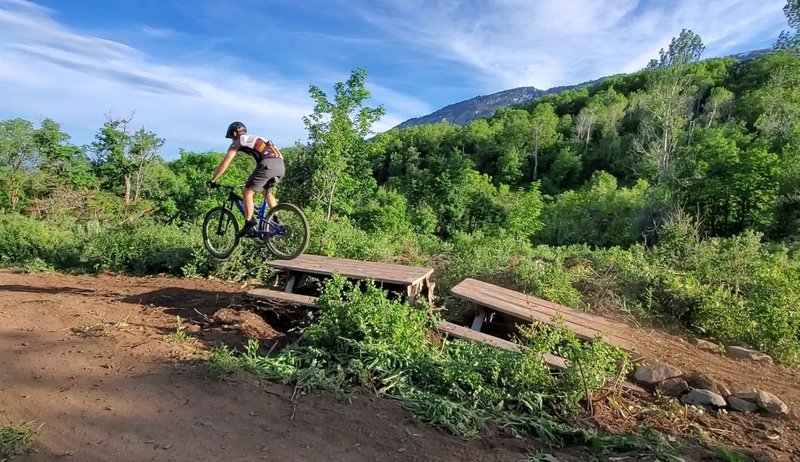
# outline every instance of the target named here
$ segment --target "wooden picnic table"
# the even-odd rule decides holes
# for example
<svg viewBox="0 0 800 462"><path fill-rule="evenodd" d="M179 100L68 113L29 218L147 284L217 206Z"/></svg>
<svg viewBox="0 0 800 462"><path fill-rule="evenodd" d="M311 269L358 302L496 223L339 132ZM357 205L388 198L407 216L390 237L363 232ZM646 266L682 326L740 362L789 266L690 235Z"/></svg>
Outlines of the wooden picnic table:
<svg viewBox="0 0 800 462"><path fill-rule="evenodd" d="M602 336L610 344L622 348L634 359L640 356L636 344L637 332L625 324L613 321L603 317L590 314L522 293L477 280L468 278L450 290L454 295L475 304L477 309L472 325L473 330L480 332L484 321L490 312L499 312L509 317L531 323L535 321L552 324L555 317L563 317L567 327L580 338L590 340Z"/></svg>
<svg viewBox="0 0 800 462"><path fill-rule="evenodd" d="M380 284L401 287L408 301L412 304L421 299L425 299L428 303L432 305L434 284L429 280L434 269L394 264L328 257L315 255L303 255L291 260L274 260L266 263L270 266L283 270L288 277L284 291L293 292L296 279L303 275L311 275L327 277L339 274L349 279L362 280L370 279Z"/></svg>

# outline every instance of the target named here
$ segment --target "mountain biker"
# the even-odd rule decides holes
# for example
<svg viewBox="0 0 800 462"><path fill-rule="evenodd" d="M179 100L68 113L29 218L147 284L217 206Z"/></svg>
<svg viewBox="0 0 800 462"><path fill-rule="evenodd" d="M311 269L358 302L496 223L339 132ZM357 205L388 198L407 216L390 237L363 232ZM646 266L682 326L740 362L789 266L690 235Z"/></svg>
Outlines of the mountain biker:
<svg viewBox="0 0 800 462"><path fill-rule="evenodd" d="M265 199L271 209L277 205L273 192L274 187L279 184L285 174L285 168L282 154L272 141L256 135L248 134L246 126L242 122L236 121L229 124L225 137L233 140L226 154L207 185L212 188L219 187L217 181L223 174L237 153L243 152L253 157L256 162L255 169L247 181L243 190L244 208L246 222L242 230L237 234L241 237L258 235L255 229L256 223L254 217L253 198L256 191L263 190Z"/></svg>

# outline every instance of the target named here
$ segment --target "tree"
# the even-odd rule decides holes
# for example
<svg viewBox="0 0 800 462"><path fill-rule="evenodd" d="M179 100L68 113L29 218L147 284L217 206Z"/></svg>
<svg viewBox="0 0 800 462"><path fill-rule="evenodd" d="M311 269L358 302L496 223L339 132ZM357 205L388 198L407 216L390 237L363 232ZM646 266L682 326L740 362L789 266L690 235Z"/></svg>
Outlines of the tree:
<svg viewBox="0 0 800 462"><path fill-rule="evenodd" d="M129 140L128 155L132 166L133 184L133 196L132 201L135 202L139 199L146 178L151 169L158 160L160 160L159 151L164 143L164 139L159 137L154 133L141 128L132 135Z"/></svg>
<svg viewBox="0 0 800 462"><path fill-rule="evenodd" d="M669 67L675 65L679 65L697 62L705 49L705 47L699 35L690 30L683 29L678 37L674 37L669 46L667 52L662 48L659 52L659 60L653 59L647 65L648 69Z"/></svg>
<svg viewBox="0 0 800 462"><path fill-rule="evenodd" d="M800 52L800 0L787 0L786 4L783 9L785 15L789 26L794 31L789 31L785 30L781 32L774 46L776 50L788 51L796 53Z"/></svg>
<svg viewBox="0 0 800 462"><path fill-rule="evenodd" d="M34 171L38 168L41 158L41 154L36 148L31 135L34 131L31 122L20 118L0 121L0 179L6 188L11 210L16 211L24 186L30 179Z"/></svg>
<svg viewBox="0 0 800 462"><path fill-rule="evenodd" d="M540 150L544 148L548 148L555 144L557 140L559 119L555 112L553 104L548 103L536 104L533 109L531 118L532 126L531 138L532 150L532 155L534 164L533 169L533 181L538 180L539 158Z"/></svg>
<svg viewBox="0 0 800 462"><path fill-rule="evenodd" d="M688 171L684 178L691 178L684 193L689 206L700 209L710 231L718 235L733 235L750 228L765 230L772 224L772 212L778 197L778 177L780 170L778 155L768 151L763 142L754 141L752 135L747 134L741 125L730 125L698 130L694 144L685 148Z"/></svg>
<svg viewBox="0 0 800 462"><path fill-rule="evenodd" d="M154 134L142 128L132 135L128 132L128 126L132 119L114 119L107 115L107 120L95 136L95 140L90 147L95 155L95 164L102 182L106 188L119 191L121 185L121 192L124 203L128 205L138 200L147 173L154 163L159 160L158 151L165 141Z"/></svg>
<svg viewBox="0 0 800 462"><path fill-rule="evenodd" d="M83 149L70 143L70 135L62 131L60 125L51 119L45 118L41 123L40 128L33 132L33 140L37 149L42 156L41 170L43 177L41 186L43 189L42 193L47 194L54 190L72 187L84 187L93 183L95 178L91 170L91 164Z"/></svg>
<svg viewBox="0 0 800 462"><path fill-rule="evenodd" d="M335 95L332 102L318 86L310 85L309 92L315 103L314 111L311 115L303 117L311 141L313 170L311 181L313 195L312 203L326 207L326 218L330 220L337 191L343 183L351 182L354 178L348 174L348 169L371 170L366 154L364 139L371 131L371 127L386 112L382 104L376 108L364 106L364 102L372 96L365 84L367 74L365 69L357 68L351 72L350 78L345 82L339 82L334 85Z"/></svg>
<svg viewBox="0 0 800 462"><path fill-rule="evenodd" d="M695 90L689 83L686 74L673 69L663 72L658 72L653 75L646 91L637 98L633 107L639 114L639 127L638 134L633 141L633 149L643 157L646 169L654 169L656 184L662 184L673 179L675 164L675 152L692 115L691 111Z"/></svg>
<svg viewBox="0 0 800 462"><path fill-rule="evenodd" d="M648 168L654 168L656 183L661 185L672 178L675 166L674 155L684 131L692 120L692 107L696 99L697 90L691 81L686 65L698 60L704 49L700 36L689 30L683 29L678 37L673 38L667 51L661 50L659 60L652 60L648 66L651 70L646 87L646 91L637 98L635 107L639 115L639 132L633 143L633 149L643 157Z"/></svg>
<svg viewBox="0 0 800 462"><path fill-rule="evenodd" d="M732 107L734 97L733 93L723 87L715 87L712 90L705 104L705 111L704 116L706 120L706 128L708 128L719 119L725 117Z"/></svg>

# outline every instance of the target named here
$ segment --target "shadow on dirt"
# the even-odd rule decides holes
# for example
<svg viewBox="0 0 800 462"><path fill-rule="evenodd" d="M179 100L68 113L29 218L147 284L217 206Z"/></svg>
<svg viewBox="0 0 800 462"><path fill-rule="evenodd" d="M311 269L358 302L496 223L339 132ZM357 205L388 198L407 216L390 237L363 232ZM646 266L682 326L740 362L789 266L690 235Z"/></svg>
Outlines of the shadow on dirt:
<svg viewBox="0 0 800 462"><path fill-rule="evenodd" d="M96 294L95 290L70 287L41 287L18 285L0 285L0 292L19 292L30 293L53 294L92 295Z"/></svg>

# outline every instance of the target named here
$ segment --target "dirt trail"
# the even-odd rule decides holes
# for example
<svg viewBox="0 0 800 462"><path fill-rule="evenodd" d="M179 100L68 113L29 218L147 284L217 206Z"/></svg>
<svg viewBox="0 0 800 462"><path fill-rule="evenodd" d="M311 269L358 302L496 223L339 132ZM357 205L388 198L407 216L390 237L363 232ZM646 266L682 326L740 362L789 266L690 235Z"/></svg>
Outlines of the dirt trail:
<svg viewBox="0 0 800 462"><path fill-rule="evenodd" d="M19 460L36 461L194 461L239 460L367 461L382 460L422 461L523 460L537 443L495 435L467 443L431 427L415 424L397 403L359 393L352 403L342 403L325 394L301 397L295 408L291 401L292 387L260 382L244 373L226 382L205 378L198 363L213 342L230 337L203 334L194 348L166 339L176 329L176 315L185 318L212 313L237 301L243 291L236 285L202 279L136 278L109 275L71 276L53 273L26 275L0 269L0 423L36 422L44 425L36 439L37 453ZM721 379L739 379L775 392L795 408L799 405L797 371L775 366L757 366L695 351L694 347L673 337L643 332L651 338L653 351L669 351L662 359L690 371L693 365L710 364L719 371L708 371ZM734 415L711 417L704 425L723 431L709 434L708 442L749 448L768 455L760 460L800 460L797 425L762 417ZM628 430L646 423L670 432L672 421L619 415L616 409L594 419L601 428ZM551 452L564 461L591 460L580 447ZM780 441L759 436L776 427L783 431ZM713 460L700 457L685 460Z"/></svg>
<svg viewBox="0 0 800 462"><path fill-rule="evenodd" d="M0 423L33 421L43 425L35 443L38 453L20 460L39 461L185 461L404 460L521 460L527 451L519 440L502 440L502 447L492 447L499 441L463 442L435 429L413 423L406 412L393 402L359 395L350 405L323 394L302 397L293 410L291 387L259 383L245 374L229 382L207 380L191 361L194 356L184 345L171 343L164 338L176 328L175 314L188 318L195 309L207 312L230 304L239 287L212 281L162 278L74 277L56 274L18 275L0 271Z"/></svg>

